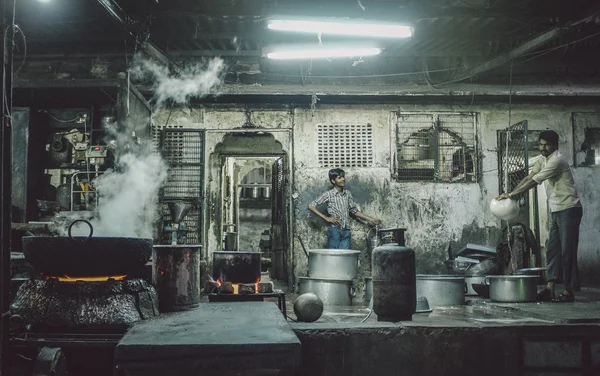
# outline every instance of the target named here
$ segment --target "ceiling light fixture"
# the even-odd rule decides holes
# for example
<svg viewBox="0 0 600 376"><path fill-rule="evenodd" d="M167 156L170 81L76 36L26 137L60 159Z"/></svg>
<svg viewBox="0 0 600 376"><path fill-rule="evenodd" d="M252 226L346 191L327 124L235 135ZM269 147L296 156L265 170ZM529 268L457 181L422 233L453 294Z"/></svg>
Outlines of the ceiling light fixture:
<svg viewBox="0 0 600 376"><path fill-rule="evenodd" d="M371 56L381 54L382 48L372 47L332 46L331 47L305 46L270 46L263 48L262 55L270 59L307 59L330 58Z"/></svg>
<svg viewBox="0 0 600 376"><path fill-rule="evenodd" d="M407 38L413 36L413 28L409 26L403 25L380 23L368 23L352 21L343 22L316 21L284 19L269 20L267 27L273 30L302 32L319 34L346 35L374 37Z"/></svg>

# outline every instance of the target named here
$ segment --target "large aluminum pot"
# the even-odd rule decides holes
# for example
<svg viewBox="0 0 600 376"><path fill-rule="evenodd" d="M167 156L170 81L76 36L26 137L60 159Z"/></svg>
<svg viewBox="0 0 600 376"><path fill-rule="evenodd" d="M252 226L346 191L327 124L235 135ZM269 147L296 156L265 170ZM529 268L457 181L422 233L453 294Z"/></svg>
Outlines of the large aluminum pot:
<svg viewBox="0 0 600 376"><path fill-rule="evenodd" d="M214 280L228 281L234 283L255 283L261 279L261 252L248 252L226 251L215 251L213 254L213 265L212 276Z"/></svg>
<svg viewBox="0 0 600 376"><path fill-rule="evenodd" d="M490 300L496 302L532 302L536 300L537 290L537 282L539 277L535 275L504 275L500 276L487 276L484 283L490 286Z"/></svg>
<svg viewBox="0 0 600 376"><path fill-rule="evenodd" d="M299 294L303 294L309 292L316 294L322 301L325 306L337 305L348 306L352 304L352 299L355 294L351 280L341 280L325 278L315 278L299 277Z"/></svg>
<svg viewBox="0 0 600 376"><path fill-rule="evenodd" d="M357 277L358 261L360 251L352 250L328 249L314 249L309 251L308 272L308 276L312 278L324 278L344 280L351 280Z"/></svg>
<svg viewBox="0 0 600 376"><path fill-rule="evenodd" d="M445 306L449 306L464 305L466 289L464 277L453 275L416 275L416 296L424 296L427 298L430 308Z"/></svg>
<svg viewBox="0 0 600 376"><path fill-rule="evenodd" d="M149 238L109 237L93 237L93 228L90 222L83 220L78 220L71 223L68 229L68 236L48 237L26 236L22 238L22 249L26 259L38 272L46 276L57 277L65 276L76 277L115 276L136 274L142 271L152 254L153 239ZM79 222L84 222L90 227L89 236L72 236L71 232L73 225Z"/></svg>

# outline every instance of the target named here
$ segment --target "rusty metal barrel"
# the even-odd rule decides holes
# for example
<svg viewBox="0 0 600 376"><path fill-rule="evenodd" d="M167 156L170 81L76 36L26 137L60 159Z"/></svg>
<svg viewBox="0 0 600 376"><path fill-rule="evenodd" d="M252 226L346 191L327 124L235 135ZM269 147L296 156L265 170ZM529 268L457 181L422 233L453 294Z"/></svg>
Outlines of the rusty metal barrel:
<svg viewBox="0 0 600 376"><path fill-rule="evenodd" d="M389 321L394 322L411 320L416 308L416 275L415 254L413 250L405 246L405 239L404 235L405 229L401 228L393 228L377 231L381 233L394 232L396 242L375 247L372 254L373 311L378 315L378 321Z"/></svg>
<svg viewBox="0 0 600 376"><path fill-rule="evenodd" d="M159 309L160 313L169 312L184 311L197 307L200 300L200 288L201 282L200 269L201 245L155 245L153 248L153 283L155 284L159 301Z"/></svg>

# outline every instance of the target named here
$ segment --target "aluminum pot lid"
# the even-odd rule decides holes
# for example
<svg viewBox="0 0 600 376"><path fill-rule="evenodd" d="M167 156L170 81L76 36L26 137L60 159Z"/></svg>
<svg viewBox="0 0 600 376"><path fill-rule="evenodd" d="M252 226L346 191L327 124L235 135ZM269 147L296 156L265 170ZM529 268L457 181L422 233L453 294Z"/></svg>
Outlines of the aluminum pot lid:
<svg viewBox="0 0 600 376"><path fill-rule="evenodd" d="M352 255L361 253L359 252L361 251L354 250L332 249L312 249L308 250L309 253L320 254L337 256Z"/></svg>
<svg viewBox="0 0 600 376"><path fill-rule="evenodd" d="M351 279L347 280L339 279L327 278L323 278L303 277L298 277L299 280L312 280L317 281L334 282L338 282L351 283L354 281Z"/></svg>
<svg viewBox="0 0 600 376"><path fill-rule="evenodd" d="M485 277L492 279L507 279L511 280L522 279L537 279L540 277L536 275L490 275Z"/></svg>
<svg viewBox="0 0 600 376"><path fill-rule="evenodd" d="M431 275L419 274L415 276L417 279L426 280L465 280L465 276L453 275Z"/></svg>

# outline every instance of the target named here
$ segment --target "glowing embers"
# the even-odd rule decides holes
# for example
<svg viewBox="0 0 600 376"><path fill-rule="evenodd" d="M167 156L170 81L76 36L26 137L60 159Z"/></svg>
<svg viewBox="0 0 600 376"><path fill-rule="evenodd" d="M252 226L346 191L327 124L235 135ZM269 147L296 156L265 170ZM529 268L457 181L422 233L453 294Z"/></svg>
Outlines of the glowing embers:
<svg viewBox="0 0 600 376"><path fill-rule="evenodd" d="M104 282L113 280L114 281L122 281L126 279L127 275L109 276L105 276L83 277L72 277L65 275L61 276L45 276L45 280L56 280L60 282Z"/></svg>
<svg viewBox="0 0 600 376"><path fill-rule="evenodd" d="M209 277L209 282L212 288L211 291L212 294L221 294L244 295L248 295L266 293L273 293L273 284L270 282L261 282L260 278L254 283L234 283L220 279L215 280Z"/></svg>

